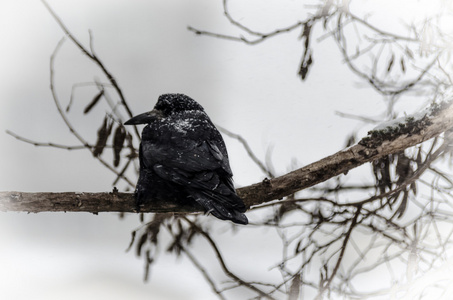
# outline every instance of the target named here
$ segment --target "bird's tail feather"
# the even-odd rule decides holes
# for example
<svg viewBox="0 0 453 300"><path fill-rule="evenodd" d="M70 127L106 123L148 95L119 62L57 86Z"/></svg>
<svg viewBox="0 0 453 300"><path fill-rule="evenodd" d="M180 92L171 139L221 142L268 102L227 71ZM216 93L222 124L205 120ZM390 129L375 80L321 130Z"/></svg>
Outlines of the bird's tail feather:
<svg viewBox="0 0 453 300"><path fill-rule="evenodd" d="M203 206L208 214L211 214L216 217L222 220L231 220L232 222L245 225L248 224L248 220L246 216L242 213L238 211L233 208L227 208L222 205L215 202L209 199L206 199L202 197L195 198L196 202Z"/></svg>

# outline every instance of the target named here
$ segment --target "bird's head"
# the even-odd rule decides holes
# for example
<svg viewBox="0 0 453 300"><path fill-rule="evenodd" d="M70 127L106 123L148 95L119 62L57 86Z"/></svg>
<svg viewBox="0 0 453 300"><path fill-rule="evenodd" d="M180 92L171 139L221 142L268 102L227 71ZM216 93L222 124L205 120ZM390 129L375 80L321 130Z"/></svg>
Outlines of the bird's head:
<svg viewBox="0 0 453 300"><path fill-rule="evenodd" d="M203 107L191 98L183 94L162 94L159 98L154 108L155 109L162 111L165 116L168 116L174 113L193 110L204 111Z"/></svg>
<svg viewBox="0 0 453 300"><path fill-rule="evenodd" d="M175 113L178 113L186 111L204 111L203 107L191 98L183 94L164 94L159 96L158 100L153 110L136 116L124 123L125 125L148 124L156 120L167 117Z"/></svg>

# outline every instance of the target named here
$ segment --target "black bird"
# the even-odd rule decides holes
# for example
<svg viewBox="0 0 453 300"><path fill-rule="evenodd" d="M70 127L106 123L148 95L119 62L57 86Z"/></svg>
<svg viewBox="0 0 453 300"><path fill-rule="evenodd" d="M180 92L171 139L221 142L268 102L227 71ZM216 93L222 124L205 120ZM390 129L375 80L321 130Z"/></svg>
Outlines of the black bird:
<svg viewBox="0 0 453 300"><path fill-rule="evenodd" d="M248 219L243 213L247 210L242 200L236 193L233 183L226 147L221 135L205 112L202 106L188 96L181 94L165 94L160 96L153 110L136 116L126 122L125 125L148 124L144 127L139 151L140 173L135 192L137 207L153 201L168 201L186 206L188 205L200 208L222 220L229 220L241 224L248 224Z"/></svg>

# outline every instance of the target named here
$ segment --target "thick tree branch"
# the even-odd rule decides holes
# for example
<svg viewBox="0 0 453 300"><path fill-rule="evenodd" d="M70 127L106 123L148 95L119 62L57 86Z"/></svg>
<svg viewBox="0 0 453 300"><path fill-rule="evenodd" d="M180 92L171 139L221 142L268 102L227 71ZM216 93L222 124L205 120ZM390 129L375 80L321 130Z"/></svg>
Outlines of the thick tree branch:
<svg viewBox="0 0 453 300"><path fill-rule="evenodd" d="M374 145L361 143L340 151L334 154L309 165L279 177L239 189L238 191L240 195L245 201L246 205L251 206L278 199L327 180L333 177L347 172L365 163L370 162L393 153L397 153L437 136L449 129L453 127L453 107L452 102L448 102L435 116L427 117L423 122L423 126L413 133L402 133L391 137L391 140L376 141Z"/></svg>
<svg viewBox="0 0 453 300"><path fill-rule="evenodd" d="M453 127L453 101L442 105L421 119L406 123L407 128L398 132L376 136L367 137L357 144L311 164L282 176L238 189L238 193L244 200L245 204L249 207L284 197L342 174L365 163L370 162L393 153L397 153L437 136ZM115 191L111 193L34 193L12 192L0 192L0 211L16 211L35 212L58 211L80 211L96 213L101 212L135 212L135 205L132 193L120 193ZM181 207L171 203L160 203L156 202L144 208L141 212L193 212L195 208Z"/></svg>
<svg viewBox="0 0 453 300"><path fill-rule="evenodd" d="M0 211L20 211L36 213L39 212L89 212L93 213L104 212L136 212L136 208L134 198L132 193L121 193L114 190L113 192L100 192L96 193L80 192L54 192L31 193L25 192L0 192ZM147 207L140 210L143 212L157 212L161 213L168 212L194 212L194 207L183 207L170 203L153 203Z"/></svg>

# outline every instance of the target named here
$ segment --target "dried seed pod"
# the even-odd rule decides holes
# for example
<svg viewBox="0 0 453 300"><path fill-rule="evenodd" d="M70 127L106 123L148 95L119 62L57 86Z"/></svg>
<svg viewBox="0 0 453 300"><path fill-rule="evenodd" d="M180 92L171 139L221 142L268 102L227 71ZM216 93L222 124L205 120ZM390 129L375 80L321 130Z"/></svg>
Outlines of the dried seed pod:
<svg viewBox="0 0 453 300"><path fill-rule="evenodd" d="M391 58L388 64L387 71L388 74L391 70L394 62L394 58L395 58L394 54L392 54Z"/></svg>
<svg viewBox="0 0 453 300"><path fill-rule="evenodd" d="M400 63L402 72L405 73L406 71L405 61L404 58L401 58L401 59Z"/></svg>
<svg viewBox="0 0 453 300"><path fill-rule="evenodd" d="M126 136L126 131L123 125L120 124L116 129L114 134L113 141L113 149L114 159L113 163L116 168L119 164L120 160L120 153L123 149L124 143Z"/></svg>
<svg viewBox="0 0 453 300"><path fill-rule="evenodd" d="M391 174L390 170L390 166L392 162L392 157L390 156L386 156L384 157L374 161L373 164L373 171L376 181L376 185L378 189L380 194L381 194L385 193L387 189L391 191L392 185Z"/></svg>
<svg viewBox="0 0 453 300"><path fill-rule="evenodd" d="M302 61L299 68L299 73L298 73L301 77L302 80L305 80L308 72L313 62L312 51L310 47L310 36L312 27L312 23L310 22L311 23L306 23L303 28L303 30L301 38L304 39L304 53L302 59Z"/></svg>
<svg viewBox="0 0 453 300"><path fill-rule="evenodd" d="M93 151L93 156L97 157L97 156L101 155L106 145L107 141L108 138L112 131L113 124L112 123L107 116L104 119L103 123L99 129L98 128L97 137L97 141L95 147Z"/></svg>
<svg viewBox="0 0 453 300"><path fill-rule="evenodd" d="M86 107L84 110L84 114L87 114L99 101L104 94L104 90L102 89L92 100Z"/></svg>

